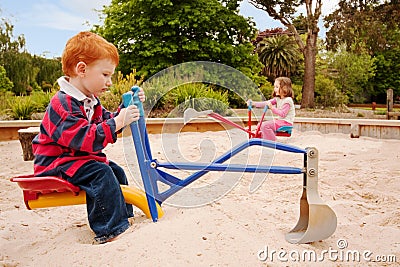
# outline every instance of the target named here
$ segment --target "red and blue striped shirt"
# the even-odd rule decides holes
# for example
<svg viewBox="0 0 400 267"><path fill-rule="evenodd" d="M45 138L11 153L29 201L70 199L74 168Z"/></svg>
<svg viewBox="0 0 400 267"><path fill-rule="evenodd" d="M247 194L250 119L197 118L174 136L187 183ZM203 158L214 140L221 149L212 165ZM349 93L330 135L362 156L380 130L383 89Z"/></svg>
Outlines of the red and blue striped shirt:
<svg viewBox="0 0 400 267"><path fill-rule="evenodd" d="M34 139L32 143L33 151L35 156L34 163L34 175L52 175L61 176L61 172L71 177L82 165L91 160L94 160L108 163L107 157L102 151L108 144L116 142L117 136L115 122L113 118L118 114L119 110L114 113L107 111L96 97L97 102L93 107L91 119L89 120L85 111L84 101L80 101L63 91L59 91L51 100L40 126L40 132Z"/></svg>

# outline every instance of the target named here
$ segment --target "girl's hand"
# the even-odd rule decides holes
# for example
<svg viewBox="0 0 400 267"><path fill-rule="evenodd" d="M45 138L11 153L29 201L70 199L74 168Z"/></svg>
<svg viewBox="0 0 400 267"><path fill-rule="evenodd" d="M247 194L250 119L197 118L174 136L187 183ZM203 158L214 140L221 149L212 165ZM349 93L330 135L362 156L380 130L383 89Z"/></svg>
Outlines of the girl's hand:
<svg viewBox="0 0 400 267"><path fill-rule="evenodd" d="M250 103L252 107L255 106L251 103L253 103L251 99L247 100L246 104L247 102L247 106L250 106Z"/></svg>
<svg viewBox="0 0 400 267"><path fill-rule="evenodd" d="M271 109L273 108L273 106L270 101L267 101L268 108Z"/></svg>

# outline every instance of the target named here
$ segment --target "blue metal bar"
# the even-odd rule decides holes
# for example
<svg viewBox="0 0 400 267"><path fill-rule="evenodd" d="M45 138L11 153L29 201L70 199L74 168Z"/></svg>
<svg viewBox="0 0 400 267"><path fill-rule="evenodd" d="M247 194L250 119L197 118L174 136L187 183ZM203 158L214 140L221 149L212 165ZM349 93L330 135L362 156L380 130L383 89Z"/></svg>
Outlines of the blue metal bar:
<svg viewBox="0 0 400 267"><path fill-rule="evenodd" d="M264 147L268 147L274 149L288 152L305 154L307 153L306 150L295 146L281 143L271 141L263 139L258 138L254 138L250 140L249 141L249 146L255 145L259 145Z"/></svg>
<svg viewBox="0 0 400 267"><path fill-rule="evenodd" d="M243 150L249 147L254 145L258 145L269 148L276 149L289 152L296 153L306 154L306 150L290 145L278 143L271 141L258 138L253 138L238 145L231 150L222 155L215 160L211 163L222 163L239 153ZM178 182L175 186L171 185L169 189L161 193L156 196L157 200L161 202L165 201L168 198L185 187L198 179L209 172L203 169L200 171L192 174L186 178Z"/></svg>
<svg viewBox="0 0 400 267"><path fill-rule="evenodd" d="M143 144L140 135L139 127L137 122L132 122L130 126L132 132L132 136L139 164L138 164L142 178L150 213L154 222L158 221L158 214L154 196L154 192L148 170L149 168L149 162L146 158L145 152L143 148ZM141 116L139 120L145 120Z"/></svg>
<svg viewBox="0 0 400 267"><path fill-rule="evenodd" d="M267 166L253 165L231 164L220 164L214 163L206 164L198 163L194 164L182 162L182 163L177 162L173 163L167 162L157 162L157 167L161 167L169 169L195 170L212 171L217 171L240 172L265 173L284 174L299 174L303 173L301 168L281 166Z"/></svg>
<svg viewBox="0 0 400 267"><path fill-rule="evenodd" d="M129 93L123 94L123 102L125 107L134 104L139 108L140 114L139 120L130 124L130 127L139 165L139 167L142 178L147 200L149 207L150 213L154 222L158 221L158 213L155 200L155 194L153 185L149 170L150 170L151 156L150 147L148 143L148 139L145 122L143 106L138 97L139 87L132 87L133 94Z"/></svg>

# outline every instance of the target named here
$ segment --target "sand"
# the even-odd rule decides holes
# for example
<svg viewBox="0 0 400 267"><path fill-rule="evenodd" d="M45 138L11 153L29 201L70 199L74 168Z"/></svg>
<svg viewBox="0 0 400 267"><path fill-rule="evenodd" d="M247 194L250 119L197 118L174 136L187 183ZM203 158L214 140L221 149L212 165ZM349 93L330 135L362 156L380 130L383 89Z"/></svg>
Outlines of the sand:
<svg viewBox="0 0 400 267"><path fill-rule="evenodd" d="M319 152L319 195L335 211L338 221L337 229L332 236L324 240L307 244L291 244L285 241L285 234L294 227L298 219L302 180L302 175L269 174L256 191L248 192L253 177L251 173L239 176L232 175L233 182L228 189L221 185L230 174L218 172L213 172L192 184L186 193L163 204L165 215L156 223L145 217L141 211L136 209L134 225L119 240L101 245L92 245L94 235L88 225L85 205L70 206L31 210L25 208L20 187L8 180L14 176L32 173L33 161L23 162L20 141L0 142L0 190L0 266L236 266L400 266L400 140L383 140L363 137L355 139L343 134L322 134L318 132L296 132L289 138L279 138L280 142L297 146L301 148L316 147ZM236 142L245 140L246 136L235 133L208 132L204 133L182 133L178 135L149 135L153 157L161 160L206 162L226 151ZM254 148L250 153L239 156L235 163L267 164L302 167L302 158L298 154ZM129 175L132 185L138 181L130 176L135 172L130 154L128 137L124 137L106 149L108 157L123 166ZM311 251L319 257L310 261L295 257ZM342 255L348 251L360 254L360 259L352 256L347 261ZM213 186L221 186L217 191L221 195L205 194ZM179 138L178 142L168 140L174 136ZM389 263L395 259L397 263Z"/></svg>

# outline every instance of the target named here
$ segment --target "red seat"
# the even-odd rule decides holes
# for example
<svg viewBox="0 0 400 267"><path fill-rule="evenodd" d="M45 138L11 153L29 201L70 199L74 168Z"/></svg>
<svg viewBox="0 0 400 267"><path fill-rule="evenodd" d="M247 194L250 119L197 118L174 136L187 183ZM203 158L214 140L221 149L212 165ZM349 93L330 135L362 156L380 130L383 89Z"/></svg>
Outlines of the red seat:
<svg viewBox="0 0 400 267"><path fill-rule="evenodd" d="M279 136L290 137L292 132L293 126L280 126L282 127L278 128L275 134L277 135L275 136Z"/></svg>
<svg viewBox="0 0 400 267"><path fill-rule="evenodd" d="M28 209L30 209L28 205L28 201L38 199L38 194L46 194L56 192L66 192L71 191L74 195L78 195L80 188L61 178L53 176L48 176L40 177L32 175L28 175L26 176L22 176L14 177L10 179L13 182L17 182L19 186L23 189L24 201Z"/></svg>
<svg viewBox="0 0 400 267"><path fill-rule="evenodd" d="M276 136L290 137L291 135L291 133L285 132L276 132Z"/></svg>

